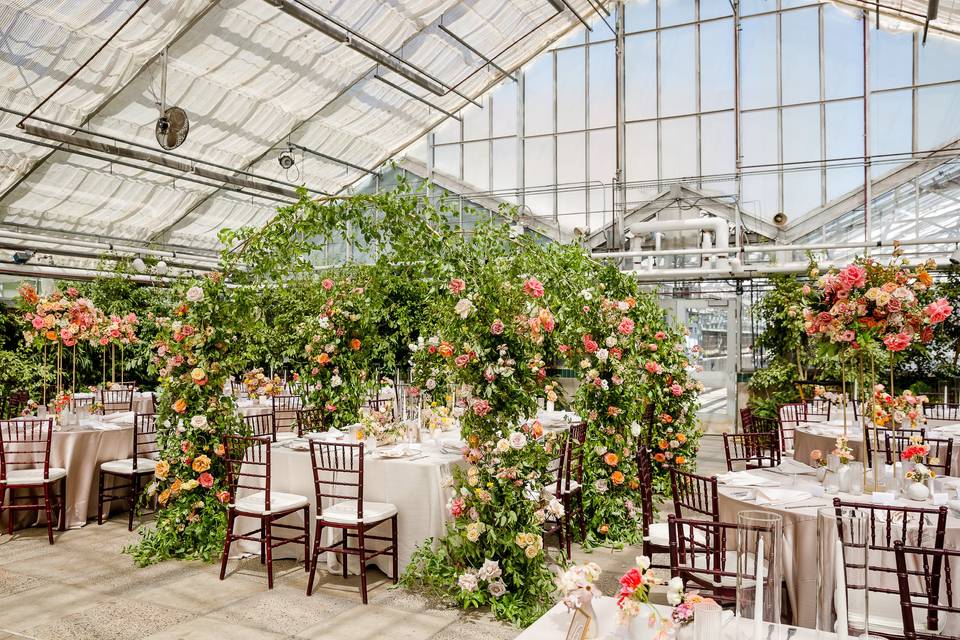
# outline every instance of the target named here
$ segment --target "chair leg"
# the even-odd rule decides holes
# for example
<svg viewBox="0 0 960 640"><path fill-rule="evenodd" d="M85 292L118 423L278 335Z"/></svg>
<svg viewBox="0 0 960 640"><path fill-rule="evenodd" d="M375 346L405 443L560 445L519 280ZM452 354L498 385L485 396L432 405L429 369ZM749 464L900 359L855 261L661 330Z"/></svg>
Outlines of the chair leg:
<svg viewBox="0 0 960 640"><path fill-rule="evenodd" d="M312 592L319 555L319 548L322 537L322 526L318 526L318 530L314 542L313 550L308 563L309 567L309 576L307 588L307 596L312 595Z"/></svg>
<svg viewBox="0 0 960 640"><path fill-rule="evenodd" d="M266 550L266 562L268 578L268 588L273 589L273 571L272 548L272 539L271 532L272 518L268 516L264 520L264 535Z"/></svg>
<svg viewBox="0 0 960 640"><path fill-rule="evenodd" d="M132 485L130 489L129 500L128 531L133 531L133 525L136 508L136 504L139 491L139 474L134 473L131 479Z"/></svg>
<svg viewBox="0 0 960 640"><path fill-rule="evenodd" d="M303 508L304 516L304 568L306 572L310 572L310 530L309 505Z"/></svg>
<svg viewBox="0 0 960 640"><path fill-rule="evenodd" d="M577 510L581 540L586 540L586 523L583 502L583 493L581 489L577 494L577 498L578 506Z"/></svg>
<svg viewBox="0 0 960 640"><path fill-rule="evenodd" d="M358 540L360 567L361 585L362 604L368 604L367 584L366 563L364 533L364 527L362 523L358 527Z"/></svg>
<svg viewBox="0 0 960 640"><path fill-rule="evenodd" d="M49 544L54 545L53 533L52 512L51 507L50 484L49 482L43 482L44 503L44 507L46 518L46 522Z"/></svg>
<svg viewBox="0 0 960 640"><path fill-rule="evenodd" d="M344 579L346 579L348 575L348 561L349 555L345 552L341 554L342 558L342 574ZM349 529L343 529L342 548L345 550L347 547Z"/></svg>
<svg viewBox="0 0 960 640"><path fill-rule="evenodd" d="M265 550L265 543L263 534L265 529L264 520L261 516L260 525L260 560L261 564L265 564L266 559Z"/></svg>
<svg viewBox="0 0 960 640"><path fill-rule="evenodd" d="M393 584L397 584L399 579L398 568L398 534L397 515L394 515L391 520L393 553L392 554Z"/></svg>
<svg viewBox="0 0 960 640"><path fill-rule="evenodd" d="M66 531L66 509L67 501L66 503L67 491L67 479L65 477L60 480L60 526L59 531Z"/></svg>
<svg viewBox="0 0 960 640"><path fill-rule="evenodd" d="M230 547L232 540L232 533L234 521L234 515L232 509L228 509L228 517L227 526L221 562L220 580L224 580L229 554Z"/></svg>
<svg viewBox="0 0 960 640"><path fill-rule="evenodd" d="M98 484L98 504L97 523L102 526L103 522L103 514L105 482L105 474L103 470L99 470L98 477L99 475Z"/></svg>
<svg viewBox="0 0 960 640"><path fill-rule="evenodd" d="M9 487L10 508L8 508L8 532L12 537L14 530L14 511L12 507L14 503L14 489Z"/></svg>

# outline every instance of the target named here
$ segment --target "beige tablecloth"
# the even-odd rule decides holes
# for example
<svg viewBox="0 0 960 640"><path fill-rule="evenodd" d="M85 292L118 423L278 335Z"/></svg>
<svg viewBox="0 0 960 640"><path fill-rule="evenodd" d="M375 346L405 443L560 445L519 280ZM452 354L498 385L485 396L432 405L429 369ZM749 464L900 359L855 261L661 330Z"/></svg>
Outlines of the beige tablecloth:
<svg viewBox="0 0 960 640"><path fill-rule="evenodd" d="M134 394L132 408L138 413L153 413L153 401L151 392L141 391L135 391ZM96 395L91 392L79 392L74 394L75 399L93 399Z"/></svg>
<svg viewBox="0 0 960 640"><path fill-rule="evenodd" d="M720 486L719 494L720 519L726 522L737 522L737 514L743 510L762 510L779 514L783 519L783 574L794 618L793 622L802 627L815 627L819 598L821 609L828 611L833 607L833 588L819 588L818 583L818 508L832 505L834 496L846 501L870 503L871 497L865 494L857 496L841 493L836 496L826 495L784 505L758 505L749 497L736 497L732 494L754 493L751 488ZM810 491L819 484L813 476L797 476L797 486L789 487L792 480L778 473L756 470L749 473L786 483L788 488ZM948 516L945 548L960 549L960 519L951 512ZM960 637L960 615L944 616L946 636ZM916 507L932 508L932 503L897 500L895 504ZM825 576L833 576L832 561L828 558L824 565ZM895 600L886 615L899 617ZM893 582L887 586L896 589L895 576Z"/></svg>
<svg viewBox="0 0 960 640"><path fill-rule="evenodd" d="M451 495L449 484L453 467L466 465L461 455L441 453L432 443L423 443L423 450L430 455L417 460L376 458L371 452L364 460L364 500L370 502L386 502L394 504L398 510L398 558L401 571L409 562L415 547L430 538L442 536L448 515L446 505ZM311 457L309 451L295 451L286 447L287 443L278 443L272 447L271 491L301 495L309 498L311 519L316 516L316 499L313 481ZM302 560L302 545L289 544L278 548L273 557L295 557ZM239 517L234 527L237 532L255 529L260 525L254 520ZM388 575L392 575L392 560L388 555L374 558L374 563ZM242 541L237 549L242 552L259 553L259 544ZM302 513L298 511L281 522L302 526ZM339 539L340 532L329 529L325 533L325 542L329 544ZM339 570L335 554L328 554L327 563L331 571ZM374 530L373 535L389 535L389 522L378 530ZM356 558L351 557L350 572L359 573L359 564L355 565ZM311 533L311 545L316 533L315 526Z"/></svg>
<svg viewBox="0 0 960 640"><path fill-rule="evenodd" d="M831 421L798 426L794 431L793 448L793 459L806 464L811 464L810 453L814 450L819 450L824 455L829 454L836 447L836 437L843 434L843 425ZM861 431L848 426L847 432L848 444L853 449L856 461L868 462Z"/></svg>

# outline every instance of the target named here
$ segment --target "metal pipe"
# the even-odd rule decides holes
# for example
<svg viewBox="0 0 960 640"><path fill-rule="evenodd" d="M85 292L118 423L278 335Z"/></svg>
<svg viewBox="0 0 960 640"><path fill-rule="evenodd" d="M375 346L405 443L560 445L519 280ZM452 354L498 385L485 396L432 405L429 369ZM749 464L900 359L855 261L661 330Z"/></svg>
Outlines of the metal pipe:
<svg viewBox="0 0 960 640"><path fill-rule="evenodd" d="M574 15L584 26L587 30L592 32L592 28L588 22L581 16L567 0L559 0L565 7L571 11ZM558 7L558 3L554 0L548 0L556 7Z"/></svg>
<svg viewBox="0 0 960 640"><path fill-rule="evenodd" d="M17 123L17 128L23 128L25 121L41 108L55 95L64 87L72 81L96 56L100 54L103 50L119 33L124 28L132 21L147 4L150 0L144 0L117 28L109 37L105 39L97 49L75 70L38 104Z"/></svg>
<svg viewBox="0 0 960 640"><path fill-rule="evenodd" d="M805 274L810 266L807 262L778 265L752 266L743 266L738 269L733 269L734 265L726 269L691 268L685 269L661 269L650 271L624 271L637 279L646 282L712 280L746 280L780 274ZM827 268L845 266L846 263L832 262L824 262L819 265ZM949 261L936 261L936 269L947 269L951 267Z"/></svg>
<svg viewBox="0 0 960 640"><path fill-rule="evenodd" d="M309 153L326 160L349 167L350 168L364 172L371 175L379 175L378 172L370 170L361 166L349 162L323 153L293 142L287 143L290 147L298 149L304 152Z"/></svg>
<svg viewBox="0 0 960 640"><path fill-rule="evenodd" d="M874 248L954 244L960 243L960 237L939 239L916 239L897 241L876 241L869 243L862 242L840 243L826 243L795 245L779 245L771 244L745 245L741 248L731 247L710 249L698 248L687 249L618 251L610 252L591 252L591 257L598 258L643 257L647 256L664 255L732 254L741 251L745 254L750 253L773 253L816 250L855 249L865 248L869 246Z"/></svg>
<svg viewBox="0 0 960 640"><path fill-rule="evenodd" d="M492 66L505 76L517 83L517 78L511 73L500 66L495 61L484 54L471 45L465 40L450 30L441 22L438 26L438 28L474 54L482 59L488 64Z"/></svg>
<svg viewBox="0 0 960 640"><path fill-rule="evenodd" d="M299 201L299 196L296 190L272 184L254 181L239 176L226 174L221 171L204 168L192 163L185 163L166 157L159 153L126 148L116 145L87 139L73 134L62 133L25 123L22 128L26 133L42 138L84 148L152 163L185 173L192 174L215 181L283 196Z"/></svg>
<svg viewBox="0 0 960 640"><path fill-rule="evenodd" d="M105 243L54 237L29 233L14 232L0 229L0 238L31 243L38 243L95 250L107 253L121 253L134 256L139 255L146 255L168 260L193 260L197 264L203 264L213 267L218 267L220 263L219 259L184 252L180 253L146 248L140 248L121 244ZM90 251L86 251L79 257L90 257ZM19 248L32 248L31 245Z"/></svg>
<svg viewBox="0 0 960 640"><path fill-rule="evenodd" d="M436 106L432 103L408 90L379 75L374 75L375 79L412 98L456 120L462 122L462 118L456 114Z"/></svg>

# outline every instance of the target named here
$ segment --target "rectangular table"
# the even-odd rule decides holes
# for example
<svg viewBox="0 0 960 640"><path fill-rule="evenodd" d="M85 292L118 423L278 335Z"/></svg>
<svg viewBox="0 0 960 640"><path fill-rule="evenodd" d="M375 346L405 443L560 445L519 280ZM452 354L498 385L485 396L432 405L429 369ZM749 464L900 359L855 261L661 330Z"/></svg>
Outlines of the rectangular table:
<svg viewBox="0 0 960 640"><path fill-rule="evenodd" d="M423 443L423 450L428 456L417 460L378 458L370 451L364 461L364 500L370 502L386 502L394 504L398 510L398 555L401 571L408 564L416 546L431 538L443 536L448 516L447 503L452 494L451 481L453 467L465 467L466 463L460 454L441 453L432 443ZM296 451L288 448L288 441L272 445L271 491L301 495L309 498L311 519L316 516L316 497L314 489L312 463L309 451ZM275 551L275 557L295 557L300 561L303 550L301 545L283 545ZM259 527L258 521L248 518L238 518L234 528L238 533ZM390 556L378 556L372 562L388 575L392 575ZM259 553L259 544L241 540L238 549L245 553ZM297 512L282 520L283 524L302 525L302 512ZM328 554L326 560L331 572L340 570L335 554ZM332 529L326 529L325 542L332 543L340 532ZM360 573L354 556L349 569L354 573ZM311 545L316 533L315 521L311 533Z"/></svg>

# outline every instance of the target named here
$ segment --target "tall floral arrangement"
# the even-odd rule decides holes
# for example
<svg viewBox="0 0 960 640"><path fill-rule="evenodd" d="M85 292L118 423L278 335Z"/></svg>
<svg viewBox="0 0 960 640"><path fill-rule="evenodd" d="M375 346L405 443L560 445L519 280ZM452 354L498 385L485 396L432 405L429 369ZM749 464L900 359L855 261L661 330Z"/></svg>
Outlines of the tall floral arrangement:
<svg viewBox="0 0 960 640"><path fill-rule="evenodd" d="M224 435L240 432L243 428L233 399L223 393L234 363L230 351L233 325L226 316L230 312L227 292L220 274L214 273L206 279L178 287L176 303L169 316L152 318L157 327L152 365L162 385L157 412L159 454L154 481L148 486L147 497L156 496L160 507L154 527L143 528L141 542L129 550L140 565L171 558L198 558L209 562L219 555L225 533L227 503L230 499L224 456Z"/></svg>
<svg viewBox="0 0 960 640"><path fill-rule="evenodd" d="M429 346L415 361L421 364L433 363L416 372L418 383L440 366L465 395L461 428L467 444L463 453L468 468L455 472L449 512L452 518L434 550L428 544L417 551L404 577L404 584L434 591L466 607L489 605L496 617L527 624L549 607L554 580L546 565L542 534L544 520L563 516L562 504L544 491L549 463L559 453L563 436L545 432L538 422L523 421L535 412L537 398L545 396L550 385L544 356L555 329L554 314L544 304L544 287L536 277L521 273L507 256L485 261L478 258L444 284L436 312L440 321L436 335L425 341ZM480 256L487 255L485 237L481 234L473 248Z"/></svg>

